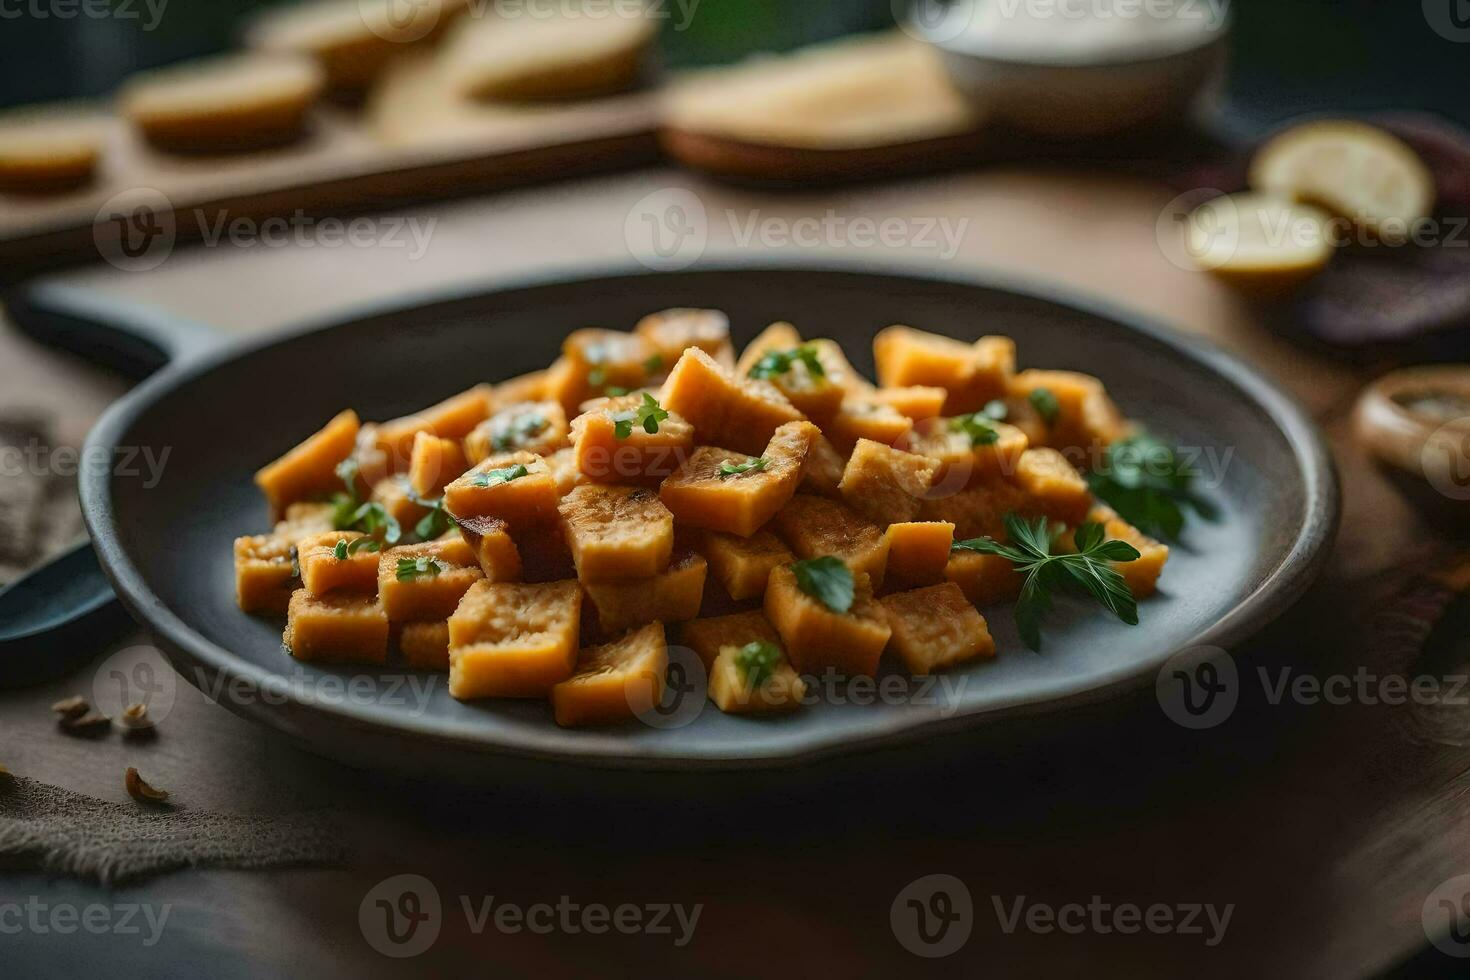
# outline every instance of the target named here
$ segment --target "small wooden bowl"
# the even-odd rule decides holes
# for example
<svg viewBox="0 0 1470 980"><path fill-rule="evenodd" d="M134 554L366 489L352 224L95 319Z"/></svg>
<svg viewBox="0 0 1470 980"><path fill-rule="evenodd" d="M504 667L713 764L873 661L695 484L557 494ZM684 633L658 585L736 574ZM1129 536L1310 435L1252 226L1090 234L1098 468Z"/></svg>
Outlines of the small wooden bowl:
<svg viewBox="0 0 1470 980"><path fill-rule="evenodd" d="M1354 428L1357 439L1406 497L1423 511L1436 518L1470 526L1470 365L1444 365L1403 369L1384 376L1365 389L1355 408Z"/></svg>

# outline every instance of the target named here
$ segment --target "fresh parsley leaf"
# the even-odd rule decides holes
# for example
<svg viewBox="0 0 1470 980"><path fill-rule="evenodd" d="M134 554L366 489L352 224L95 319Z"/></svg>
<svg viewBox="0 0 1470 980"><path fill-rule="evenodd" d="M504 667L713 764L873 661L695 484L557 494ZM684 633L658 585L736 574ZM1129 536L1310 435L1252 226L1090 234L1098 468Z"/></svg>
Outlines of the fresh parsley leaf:
<svg viewBox="0 0 1470 980"><path fill-rule="evenodd" d="M1138 624L1138 605L1122 576L1110 563L1137 560L1140 552L1125 542L1106 539L1103 527L1093 522L1083 523L1074 534L1075 554L1051 554L1051 530L1044 516L1031 523L1012 513L1003 519L1011 543L1007 544L985 537L956 542L952 548L1000 556L1012 562L1025 581L1014 612L1019 634L1030 650L1041 650L1041 624L1052 605L1052 597L1057 591L1068 588L1085 593L1125 623Z"/></svg>
<svg viewBox="0 0 1470 980"><path fill-rule="evenodd" d="M976 447L994 444L999 438L999 432L994 426L992 419L982 413L971 413L950 419L948 427L950 431L961 432L968 436L972 447Z"/></svg>
<svg viewBox="0 0 1470 980"><path fill-rule="evenodd" d="M606 395L613 397L620 397L628 394L628 389L620 386L607 386L604 390Z"/></svg>
<svg viewBox="0 0 1470 980"><path fill-rule="evenodd" d="M658 372L663 368L664 362L663 356L658 353L654 353L643 362L644 371L648 374L654 374Z"/></svg>
<svg viewBox="0 0 1470 980"><path fill-rule="evenodd" d="M781 652L775 645L766 641L756 640L745 645L735 654L734 662L747 688L751 690L757 689L773 676L781 658Z"/></svg>
<svg viewBox="0 0 1470 980"><path fill-rule="evenodd" d="M498 468L473 474L471 483L478 488L487 488L508 483L512 481L526 476L530 472L524 464L516 464L509 467Z"/></svg>
<svg viewBox="0 0 1470 980"><path fill-rule="evenodd" d="M452 527L458 526L445 507L443 496L431 499L421 497L410 488L408 494L412 501L422 507L428 508L428 513L417 522L414 529L416 535L422 540L431 540L442 536Z"/></svg>
<svg viewBox="0 0 1470 980"><path fill-rule="evenodd" d="M428 557L402 558L397 560L396 577L398 581L411 581L421 576L437 577L443 570L443 566L435 559Z"/></svg>
<svg viewBox="0 0 1470 980"><path fill-rule="evenodd" d="M731 476L738 475L748 472L757 472L764 471L768 465L768 461L763 457L746 463L737 464L727 459L720 464L718 473L721 479Z"/></svg>
<svg viewBox="0 0 1470 980"><path fill-rule="evenodd" d="M652 395L646 392L642 395L642 402L636 409L614 413L612 417L614 421L614 431L616 439L625 439L630 437L635 423L642 427L644 431L650 434L658 434L660 423L669 418L669 412L663 409Z"/></svg>
<svg viewBox="0 0 1470 980"><path fill-rule="evenodd" d="M1032 390L1028 396L1028 400L1038 413L1046 425L1050 427L1054 425L1060 412L1060 404L1058 398L1049 388L1039 387Z"/></svg>
<svg viewBox="0 0 1470 980"><path fill-rule="evenodd" d="M362 537L351 541L341 540L337 542L334 548L334 555L337 560L345 560L361 551L376 552L381 550L381 544L377 539L370 537Z"/></svg>
<svg viewBox="0 0 1470 980"><path fill-rule="evenodd" d="M997 399L989 402L982 408L981 413L984 417L994 421L1005 421L1009 414L1009 409L1006 403L1001 400Z"/></svg>
<svg viewBox="0 0 1470 980"><path fill-rule="evenodd" d="M825 370L818 356L816 347L809 344L785 351L770 351L764 354L749 371L749 377L764 380L789 372L797 362L805 365L808 375L815 380L825 378Z"/></svg>
<svg viewBox="0 0 1470 980"><path fill-rule="evenodd" d="M334 557L338 560L346 560L349 556L348 542L345 540L339 540L334 549Z"/></svg>
<svg viewBox="0 0 1470 980"><path fill-rule="evenodd" d="M855 598L855 586L853 574L846 564L836 557L824 556L794 563L792 567L799 589L816 599L834 613L845 614L850 610Z"/></svg>
<svg viewBox="0 0 1470 980"><path fill-rule="evenodd" d="M1147 434L1138 434L1115 442L1109 447L1100 464L1088 477L1092 493L1108 504L1125 520L1146 534L1176 541L1183 530L1187 509L1207 520L1214 520L1217 514L1213 505L1192 492L1191 487L1195 473L1170 446Z"/></svg>
<svg viewBox="0 0 1470 980"><path fill-rule="evenodd" d="M357 530L374 537L391 546L400 539L402 532L398 521L389 514L381 504L374 502L363 503L355 507L351 507L352 501L337 500L337 509L334 515L334 529L339 530Z"/></svg>

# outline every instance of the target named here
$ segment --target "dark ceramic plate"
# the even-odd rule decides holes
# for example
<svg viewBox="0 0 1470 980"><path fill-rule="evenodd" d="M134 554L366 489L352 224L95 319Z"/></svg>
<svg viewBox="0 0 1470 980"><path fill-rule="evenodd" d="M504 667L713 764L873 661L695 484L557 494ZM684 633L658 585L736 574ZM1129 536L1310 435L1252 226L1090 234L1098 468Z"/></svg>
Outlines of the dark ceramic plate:
<svg viewBox="0 0 1470 980"><path fill-rule="evenodd" d="M102 562L122 599L191 682L248 692L225 703L290 734L323 754L437 768L485 766L497 755L651 769L787 765L1000 721L1018 713L1059 712L1150 684L1172 653L1203 645L1231 647L1283 611L1319 570L1335 529L1339 501L1332 464L1319 433L1295 404L1261 377L1214 347L1121 314L998 285L846 270L781 267L606 275L506 288L359 315L177 364L150 379L107 414L89 438L89 452L116 447L168 447L172 455L158 485L90 469L81 481L84 507ZM280 623L245 616L234 606L230 540L268 527L252 474L346 405L370 419L402 415L479 381L503 379L548 364L567 330L591 324L626 328L644 313L678 305L728 310L739 343L774 319L790 319L807 335L837 338L862 370L871 370L869 338L886 324L902 322L968 339L996 331L1016 338L1021 363L1100 374L1127 413L1185 446L1203 447L1225 463L1219 483L1206 491L1221 512L1217 523L1194 522L1168 565L1160 595L1142 603L1142 625L1130 628L1088 608L1065 606L1047 624L1045 653L1028 653L1017 640L1008 607L987 610L1002 653L995 661L946 674L949 687L871 705L825 701L786 717L761 720L723 715L694 694L669 729L634 723L608 730L559 730L545 702L458 703L448 696L442 677L412 675L416 684L434 684L422 710L400 672L319 668L294 662L282 649Z"/></svg>

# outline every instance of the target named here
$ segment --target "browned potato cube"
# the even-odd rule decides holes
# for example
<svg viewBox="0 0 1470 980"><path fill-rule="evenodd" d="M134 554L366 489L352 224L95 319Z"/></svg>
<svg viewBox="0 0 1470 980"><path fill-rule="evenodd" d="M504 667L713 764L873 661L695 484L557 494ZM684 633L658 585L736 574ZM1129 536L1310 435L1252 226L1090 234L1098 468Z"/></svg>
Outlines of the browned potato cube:
<svg viewBox="0 0 1470 980"><path fill-rule="evenodd" d="M265 495L274 517L282 515L289 504L315 497L324 496L343 489L341 478L335 472L338 465L353 453L360 425L356 412L348 410L337 415L322 429L272 463L255 473L255 481Z"/></svg>
<svg viewBox="0 0 1470 980"><path fill-rule="evenodd" d="M722 311L698 309L671 309L646 316L637 323L633 331L654 348L660 362L655 374L668 371L689 347L697 347L714 359L729 366L733 364L733 349L729 334L729 320Z"/></svg>
<svg viewBox="0 0 1470 980"><path fill-rule="evenodd" d="M479 566L458 565L448 560L445 548L434 541L396 547L383 552L378 565L378 594L390 622L445 619L454 612L463 596L475 582L485 577Z"/></svg>
<svg viewBox="0 0 1470 980"><path fill-rule="evenodd" d="M447 672L449 668L449 634L447 621L405 623L400 634L399 648L407 665L420 669Z"/></svg>
<svg viewBox="0 0 1470 980"><path fill-rule="evenodd" d="M1051 519L1070 525L1077 525L1084 521L1093 506L1093 498L1087 482L1059 451L1048 448L1027 449L1022 455L1016 472L1015 481L1031 499L1031 508Z"/></svg>
<svg viewBox="0 0 1470 980"><path fill-rule="evenodd" d="M955 428L956 420L939 418L917 425L908 447L913 452L936 461L936 469L933 481L934 486L955 490L971 487L998 477L1012 477L1017 471L1022 453L1029 447L1029 439L1021 429L1004 422L993 422L991 426L996 434L995 442L976 444L969 432Z"/></svg>
<svg viewBox="0 0 1470 980"><path fill-rule="evenodd" d="M776 322L769 325L747 344L740 354L735 370L737 377L747 377L762 357L773 351L789 350L799 346L803 342L800 334L794 326L787 322Z"/></svg>
<svg viewBox="0 0 1470 980"><path fill-rule="evenodd" d="M572 429L577 469L587 481L654 486L675 472L688 456L693 445L694 431L692 425L674 412L658 423L658 432L650 433L636 421L636 411L642 403L642 395L632 394L613 398L594 400L592 408L572 421ZM624 429L623 436L617 435L620 421Z"/></svg>
<svg viewBox="0 0 1470 980"><path fill-rule="evenodd" d="M577 452L575 447L565 447L544 458L558 487L559 495L564 496L581 483L587 482L577 463Z"/></svg>
<svg viewBox="0 0 1470 980"><path fill-rule="evenodd" d="M575 489L560 501L559 508L567 540L580 581L603 582L653 577L668 566L673 545L673 517L654 492L645 488L588 484Z"/></svg>
<svg viewBox="0 0 1470 980"><path fill-rule="evenodd" d="M694 426L696 441L709 445L726 446L741 452L756 453L763 451L771 436L780 425L802 419L801 413L769 382L734 377L700 349L691 348L684 353L665 382L661 402L665 409L679 414Z"/></svg>
<svg viewBox="0 0 1470 980"><path fill-rule="evenodd" d="M313 596L320 597L336 591L362 593L371 596L376 594L378 576L379 548L376 541L367 541L364 534L354 531L331 531L303 539L297 545L302 581L306 591ZM361 539L364 544L353 544Z"/></svg>
<svg viewBox="0 0 1470 980"><path fill-rule="evenodd" d="M665 571L649 578L614 582L586 583L583 588L598 612L598 625L603 635L612 635L649 622L677 623L693 619L699 614L707 572L707 563L704 557L694 552L684 552L673 557Z"/></svg>
<svg viewBox="0 0 1470 980"><path fill-rule="evenodd" d="M916 422L934 418L942 415L948 392L944 388L928 386L907 386L903 387L876 389L869 395L873 401L892 407L901 414Z"/></svg>
<svg viewBox="0 0 1470 980"><path fill-rule="evenodd" d="M547 370L538 370L514 377L495 385L491 393L490 405L493 412L509 406L525 402L538 402L547 398Z"/></svg>
<svg viewBox="0 0 1470 980"><path fill-rule="evenodd" d="M887 529L888 549L885 583L888 588L900 590L941 583L945 578L945 570L950 558L955 526L948 522L906 522L891 524Z"/></svg>
<svg viewBox="0 0 1470 980"><path fill-rule="evenodd" d="M790 323L774 323L769 326L748 345L737 364L737 376L744 379L762 375L783 394L798 411L823 425L836 414L846 393L845 380L840 374L845 361L838 352L834 366L840 375L836 377L829 376L821 354L822 348L817 341L810 344L811 357L821 371L814 370L802 357L792 356L805 345L796 329ZM772 372L763 369L777 367L777 359L786 369ZM828 340L826 348L836 347ZM764 361L770 355L772 362Z"/></svg>
<svg viewBox="0 0 1470 980"><path fill-rule="evenodd" d="M447 484L465 471L469 465L459 442L421 432L416 435L411 454L409 473L409 486L420 498L431 499L439 497Z"/></svg>
<svg viewBox="0 0 1470 980"><path fill-rule="evenodd" d="M463 567L474 567L478 565L478 558L475 550L458 527L450 527L444 534L430 542L439 550L440 557L452 565Z"/></svg>
<svg viewBox="0 0 1470 980"><path fill-rule="evenodd" d="M761 530L749 537L714 531L706 532L703 543L704 554L716 578L733 600L741 601L763 596L771 569L779 565L788 564L796 557L775 534L768 530Z"/></svg>
<svg viewBox="0 0 1470 980"><path fill-rule="evenodd" d="M473 551L475 559L487 579L492 582L508 582L520 579L522 567L519 551L506 522L498 518L479 518L464 518L460 523L460 532Z"/></svg>
<svg viewBox="0 0 1470 980"><path fill-rule="evenodd" d="M417 523L429 513L429 508L419 503L412 492L406 474L398 474L381 479L373 487L369 500L381 505L385 512L397 522L404 531L411 531Z"/></svg>
<svg viewBox="0 0 1470 980"><path fill-rule="evenodd" d="M895 523L911 521L918 513L923 499L929 491L937 465L934 460L864 439L859 439L847 463L839 489L845 502L852 510L882 527Z"/></svg>
<svg viewBox="0 0 1470 980"><path fill-rule="evenodd" d="M920 509L920 519L924 521L946 521L955 525L955 536L958 541L987 535L1003 541L1005 535L1004 518L1007 513L1027 514L1027 497L1019 488L1005 481L994 480L945 496L938 496L925 500Z"/></svg>
<svg viewBox="0 0 1470 980"><path fill-rule="evenodd" d="M802 591L790 565L773 570L764 598L765 614L777 631L794 666L802 674L815 674L831 668L841 674L873 676L891 633L883 609L873 598L869 576L860 572L854 575L855 599L847 613L835 613L821 602Z"/></svg>
<svg viewBox="0 0 1470 980"><path fill-rule="evenodd" d="M872 579L875 588L880 588L885 574L888 541L881 529L844 505L824 498L798 494L791 499L775 517L776 531L799 558L806 559L829 555L841 558L854 572L864 573Z"/></svg>
<svg viewBox="0 0 1470 980"><path fill-rule="evenodd" d="M1127 426L1121 413L1097 378L1082 373L1029 369L1016 375L1010 384L1011 392L1018 397L1029 399L1042 388L1056 399L1057 415L1047 426L1045 445L1075 454L1074 461L1088 470L1100 456L1103 449L1125 434Z"/></svg>
<svg viewBox="0 0 1470 980"><path fill-rule="evenodd" d="M870 394L850 396L844 400L838 413L824 430L835 449L842 454L850 454L858 440L867 439L889 446L899 446L906 442L914 426L913 420L899 412L896 408Z"/></svg>
<svg viewBox="0 0 1470 980"><path fill-rule="evenodd" d="M971 659L994 657L996 647L985 621L955 583L946 583L887 596L879 600L885 609L892 632L890 643L911 674L922 675Z"/></svg>
<svg viewBox="0 0 1470 980"><path fill-rule="evenodd" d="M806 695L806 686L777 643L752 654L743 646L723 646L710 670L707 686L708 696L722 712L733 714L770 714L786 712L800 707ZM768 675L755 684L751 672L759 669L759 657L773 652L777 658Z"/></svg>
<svg viewBox="0 0 1470 980"><path fill-rule="evenodd" d="M563 342L563 355L547 374L547 397L558 400L568 417L578 414L579 405L591 398L607 394L610 389L630 390L642 387L651 378L655 364L653 357L657 352L643 337L633 333L593 328L572 331Z"/></svg>
<svg viewBox="0 0 1470 980"><path fill-rule="evenodd" d="M457 521L474 517L499 517L515 529L523 524L542 526L552 521L560 495L557 484L544 459L524 450L488 457L445 488L444 500L446 508Z"/></svg>
<svg viewBox="0 0 1470 980"><path fill-rule="evenodd" d="M552 687L551 699L557 724L566 727L614 724L632 719L661 703L668 664L668 653L662 624L653 622L605 645L586 648L580 652L575 674Z"/></svg>
<svg viewBox="0 0 1470 980"><path fill-rule="evenodd" d="M302 538L333 530L335 507L332 503L294 503L286 508L284 518L275 525L274 536L294 545Z"/></svg>
<svg viewBox="0 0 1470 980"><path fill-rule="evenodd" d="M943 387L949 393L944 410L946 414L955 415L977 411L991 400L1004 397L1015 363L1015 345L1008 337L984 337L973 344L903 326L893 326L882 331L875 337L873 346L879 381L884 388L918 385Z"/></svg>
<svg viewBox="0 0 1470 980"><path fill-rule="evenodd" d="M481 580L467 592L449 622L450 652L450 695L461 700L494 697L546 697L553 686L571 676L576 660L582 593L577 581L536 584L492 583Z"/></svg>
<svg viewBox="0 0 1470 980"><path fill-rule="evenodd" d="M810 422L793 422L778 427L762 455L755 458L710 447L700 447L678 471L663 482L660 497L681 524L747 536L765 524L791 498L800 482L805 456L818 429Z"/></svg>
<svg viewBox="0 0 1470 980"><path fill-rule="evenodd" d="M465 453L470 464L477 464L490 457L512 452L523 451L545 456L568 445L569 429L566 413L559 402L551 399L508 404L497 408L487 419L479 424L464 440Z"/></svg>
<svg viewBox="0 0 1470 980"><path fill-rule="evenodd" d="M825 436L819 433L813 439L804 462L800 489L805 492L836 499L842 499L839 486L847 461Z"/></svg>
<svg viewBox="0 0 1470 980"><path fill-rule="evenodd" d="M711 670L722 649L727 646L742 647L755 640L780 645L779 635L761 611L754 610L726 615L699 619L684 623L679 632L680 643L696 652L707 670Z"/></svg>
<svg viewBox="0 0 1470 980"><path fill-rule="evenodd" d="M400 472L408 466L414 440L419 432L426 432L440 438L461 441L490 413L491 388L487 385L480 385L412 415L379 424L376 431L376 448L384 454L390 472Z"/></svg>
<svg viewBox="0 0 1470 980"><path fill-rule="evenodd" d="M979 607L1014 600L1020 595L1024 579L1016 571L1012 562L1002 556L965 551L954 551L944 569L944 577L959 587L970 602Z"/></svg>
<svg viewBox="0 0 1470 980"><path fill-rule="evenodd" d="M237 602L241 610L247 613L286 613L295 584L290 541L273 534L236 538L234 544L234 556Z"/></svg>
<svg viewBox="0 0 1470 980"><path fill-rule="evenodd" d="M283 640L287 649L296 659L309 662L382 664L386 662L390 623L381 605L372 594L337 593L317 597L305 589L299 589L291 597Z"/></svg>

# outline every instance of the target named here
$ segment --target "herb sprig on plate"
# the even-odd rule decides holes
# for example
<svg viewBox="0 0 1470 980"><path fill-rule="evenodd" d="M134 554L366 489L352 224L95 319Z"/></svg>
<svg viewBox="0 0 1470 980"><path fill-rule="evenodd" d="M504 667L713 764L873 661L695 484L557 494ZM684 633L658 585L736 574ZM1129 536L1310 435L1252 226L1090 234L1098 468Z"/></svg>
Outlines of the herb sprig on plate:
<svg viewBox="0 0 1470 980"><path fill-rule="evenodd" d="M1216 519L1217 512L1214 506L1191 490L1196 473L1171 446L1150 435L1137 434L1117 441L1109 446L1100 465L1087 476L1093 494L1108 504L1126 521L1150 536L1176 541L1181 534L1189 509L1208 521Z"/></svg>
<svg viewBox="0 0 1470 980"><path fill-rule="evenodd" d="M823 556L796 562L791 566L799 588L834 613L845 614L850 610L855 599L855 585L853 573L843 561L833 556Z"/></svg>

